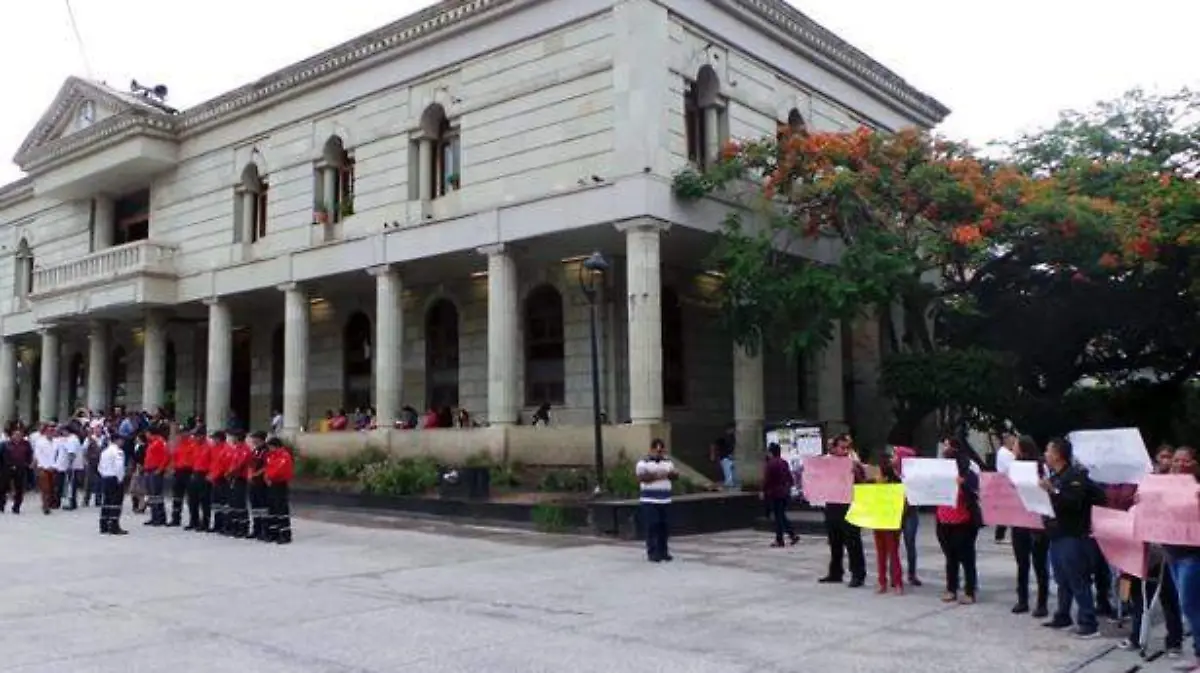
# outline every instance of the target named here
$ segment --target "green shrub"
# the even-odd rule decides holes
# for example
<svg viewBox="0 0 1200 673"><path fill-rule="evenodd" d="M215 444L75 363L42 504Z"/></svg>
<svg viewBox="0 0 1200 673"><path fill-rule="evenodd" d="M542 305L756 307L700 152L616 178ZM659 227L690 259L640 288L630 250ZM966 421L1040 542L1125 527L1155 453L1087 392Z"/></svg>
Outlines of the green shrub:
<svg viewBox="0 0 1200 673"><path fill-rule="evenodd" d="M437 463L430 458L422 458L407 458L374 463L364 467L359 474L359 480L365 492L380 495L404 496L424 494L438 485L439 473Z"/></svg>
<svg viewBox="0 0 1200 673"><path fill-rule="evenodd" d="M626 499L637 497L640 491L640 486L635 473L635 464L622 452L615 463L606 470L606 480L605 491L619 498Z"/></svg>
<svg viewBox="0 0 1200 673"><path fill-rule="evenodd" d="M562 532L566 527L566 517L564 508L558 505L550 503L539 503L534 506L531 513L531 519L537 529L543 532Z"/></svg>
<svg viewBox="0 0 1200 673"><path fill-rule="evenodd" d="M592 480L588 472L576 469L567 469L549 471L544 474L537 487L539 491L548 492L567 492L578 493L591 491L592 485Z"/></svg>
<svg viewBox="0 0 1200 673"><path fill-rule="evenodd" d="M490 482L492 486L501 487L516 487L521 485L521 481L517 467L511 464L500 464L489 467Z"/></svg>
<svg viewBox="0 0 1200 673"><path fill-rule="evenodd" d="M480 468L489 468L489 470L498 467L498 464L487 450L474 453L466 458L463 467Z"/></svg>
<svg viewBox="0 0 1200 673"><path fill-rule="evenodd" d="M349 456L344 459L345 469L354 477L358 476L364 468L370 465L387 461L390 458L386 451L377 447L370 447Z"/></svg>

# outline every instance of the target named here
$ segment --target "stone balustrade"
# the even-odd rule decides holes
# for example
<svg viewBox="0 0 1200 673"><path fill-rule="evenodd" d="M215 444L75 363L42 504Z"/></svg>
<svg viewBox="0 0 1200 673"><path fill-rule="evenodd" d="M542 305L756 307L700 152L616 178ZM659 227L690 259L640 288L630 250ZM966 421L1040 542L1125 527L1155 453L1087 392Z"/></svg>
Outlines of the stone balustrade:
<svg viewBox="0 0 1200 673"><path fill-rule="evenodd" d="M34 269L31 295L35 297L51 295L135 275L174 276L174 248L147 240L141 240L92 253L79 258L40 268Z"/></svg>

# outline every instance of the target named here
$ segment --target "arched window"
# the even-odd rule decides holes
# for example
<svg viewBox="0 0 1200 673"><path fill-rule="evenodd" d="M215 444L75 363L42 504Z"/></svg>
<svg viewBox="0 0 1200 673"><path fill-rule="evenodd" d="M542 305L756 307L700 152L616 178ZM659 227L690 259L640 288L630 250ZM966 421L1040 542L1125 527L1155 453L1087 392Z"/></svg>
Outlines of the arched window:
<svg viewBox="0 0 1200 673"><path fill-rule="evenodd" d="M792 108L788 114L787 125L791 133L795 134L804 133L806 129L805 121L798 109Z"/></svg>
<svg viewBox="0 0 1200 673"><path fill-rule="evenodd" d="M532 291L525 300L525 404L532 406L545 403L562 404L565 400L565 370L564 313L562 297L556 289L549 285L541 285Z"/></svg>
<svg viewBox="0 0 1200 673"><path fill-rule="evenodd" d="M265 177L261 176L257 164L249 163L243 171L238 191L240 210L237 218L240 228L240 241L256 242L267 235L268 209L268 183Z"/></svg>
<svg viewBox="0 0 1200 673"><path fill-rule="evenodd" d="M373 358L372 341L372 326L369 318L363 312L357 312L350 316L345 326L343 346L344 371L343 405L349 411L355 408L371 406Z"/></svg>
<svg viewBox="0 0 1200 673"><path fill-rule="evenodd" d="M86 371L84 363L84 356L80 353L75 353L71 358L68 368L68 395L67 406L68 410L72 414L81 406L86 399Z"/></svg>
<svg viewBox="0 0 1200 673"><path fill-rule="evenodd" d="M451 301L443 298L435 302L429 309L426 316L426 372L427 400L429 408L452 407L459 404L459 322L457 309Z"/></svg>
<svg viewBox="0 0 1200 673"><path fill-rule="evenodd" d="M177 383L178 379L177 368L177 357L175 345L172 341L168 340L165 347L164 370L164 389L165 411L173 416L176 411L177 403Z"/></svg>
<svg viewBox="0 0 1200 673"><path fill-rule="evenodd" d="M354 213L355 158L345 149L342 138L333 135L326 141L322 154L322 160L318 167L316 191L317 195L317 205L324 208L330 222L338 222Z"/></svg>
<svg viewBox="0 0 1200 673"><path fill-rule="evenodd" d="M723 125L723 111L719 104L720 82L716 72L711 66L706 64L699 69L694 81L685 82L684 103L685 129L688 160L701 169L709 168L718 157Z"/></svg>
<svg viewBox="0 0 1200 673"><path fill-rule="evenodd" d="M282 412L284 392L285 361L284 357L285 349L284 343L285 339L284 325L278 325L272 334L271 357L271 388L270 399L271 413L278 411Z"/></svg>
<svg viewBox="0 0 1200 673"><path fill-rule="evenodd" d="M19 243L15 255L15 275L14 284L16 297L27 297L33 290L33 280L34 258L31 248L26 239L22 238Z"/></svg>
<svg viewBox="0 0 1200 673"><path fill-rule="evenodd" d="M679 296L672 288L664 287L661 294L662 326L662 359L663 372L662 377L664 405L677 406L686 404L686 383L683 312Z"/></svg>
<svg viewBox="0 0 1200 673"><path fill-rule="evenodd" d="M428 180L431 187L431 199L443 196L457 190L461 184L460 139L458 129L451 124L442 105L435 102L426 108L421 119L421 128L425 137L420 141L432 143L431 151L426 156L427 165L420 166L421 180Z"/></svg>
<svg viewBox="0 0 1200 673"><path fill-rule="evenodd" d="M124 407L127 403L127 389L128 361L126 352L123 347L118 346L112 351L109 371L111 376L110 405Z"/></svg>

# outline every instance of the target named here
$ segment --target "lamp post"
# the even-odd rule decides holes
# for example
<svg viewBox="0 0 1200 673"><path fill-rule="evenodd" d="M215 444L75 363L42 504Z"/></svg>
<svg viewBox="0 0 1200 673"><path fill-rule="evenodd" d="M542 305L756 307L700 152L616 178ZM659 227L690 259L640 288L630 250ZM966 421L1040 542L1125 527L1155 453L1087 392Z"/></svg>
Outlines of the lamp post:
<svg viewBox="0 0 1200 673"><path fill-rule="evenodd" d="M605 477L601 417L598 353L597 318L597 298L600 280L610 265L598 250L581 263L579 267L579 281L581 289L588 301L590 310L590 347L593 406L594 444L594 456L596 475L596 483L595 494L603 492Z"/></svg>

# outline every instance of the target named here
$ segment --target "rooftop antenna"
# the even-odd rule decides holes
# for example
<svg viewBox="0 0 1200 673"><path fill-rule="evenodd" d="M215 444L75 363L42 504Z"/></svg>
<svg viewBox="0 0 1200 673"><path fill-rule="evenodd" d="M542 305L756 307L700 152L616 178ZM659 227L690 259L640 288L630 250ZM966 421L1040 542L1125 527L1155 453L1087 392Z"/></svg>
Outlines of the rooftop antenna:
<svg viewBox="0 0 1200 673"><path fill-rule="evenodd" d="M69 20L84 69L85 74L89 80L94 79L92 70L87 55L85 45L80 32L70 0L64 0Z"/></svg>

